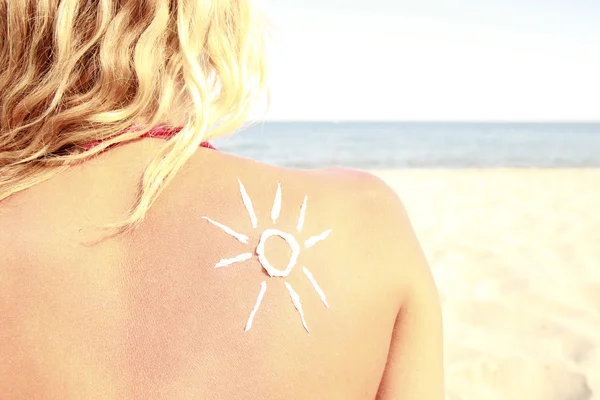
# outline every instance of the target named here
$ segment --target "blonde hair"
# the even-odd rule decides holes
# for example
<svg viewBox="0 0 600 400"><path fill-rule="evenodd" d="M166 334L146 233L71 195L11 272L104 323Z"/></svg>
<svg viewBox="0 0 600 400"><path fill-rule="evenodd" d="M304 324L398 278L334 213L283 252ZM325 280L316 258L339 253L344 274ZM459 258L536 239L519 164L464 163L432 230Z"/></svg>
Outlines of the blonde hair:
<svg viewBox="0 0 600 400"><path fill-rule="evenodd" d="M140 222L160 193L202 141L235 131L247 118L251 107L265 90L265 69L266 19L251 0L0 0L0 201L49 178L71 165L84 161L115 144L136 139L158 125L184 127L173 139L169 140L145 169L138 198L126 217L111 227L125 230ZM94 141L102 142L88 151L85 146ZM143 120L141 130L128 129Z"/></svg>

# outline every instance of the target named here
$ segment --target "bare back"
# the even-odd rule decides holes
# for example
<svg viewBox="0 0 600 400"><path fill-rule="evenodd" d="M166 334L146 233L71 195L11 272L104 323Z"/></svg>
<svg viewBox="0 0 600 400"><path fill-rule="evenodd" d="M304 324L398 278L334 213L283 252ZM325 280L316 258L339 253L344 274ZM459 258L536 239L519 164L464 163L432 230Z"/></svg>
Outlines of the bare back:
<svg viewBox="0 0 600 400"><path fill-rule="evenodd" d="M132 203L143 168L163 142L149 139L118 147L80 167L75 167L0 204L0 392L8 399L345 399L390 399L402 394L394 381L417 393L430 393L420 399L441 398L439 325L433 286L399 201L379 181L367 174L343 170L291 171L200 148L157 201L142 224L133 231L90 245L100 235L94 227L120 219ZM284 271L296 251L297 261L286 276L271 276L258 259L257 248L263 236L264 258L279 271ZM404 305L413 302L431 315L415 317L412 308L402 321ZM424 376L429 374L436 388L422 389ZM268 230L285 233L287 238L263 233ZM431 355L417 352L431 346ZM425 294L413 295L422 288Z"/></svg>

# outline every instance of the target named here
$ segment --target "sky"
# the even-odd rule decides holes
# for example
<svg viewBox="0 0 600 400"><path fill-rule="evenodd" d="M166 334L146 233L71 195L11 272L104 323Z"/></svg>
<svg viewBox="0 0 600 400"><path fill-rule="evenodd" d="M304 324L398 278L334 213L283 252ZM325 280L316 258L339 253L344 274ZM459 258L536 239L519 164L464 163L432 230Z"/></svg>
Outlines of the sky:
<svg viewBox="0 0 600 400"><path fill-rule="evenodd" d="M264 118L270 120L343 120L502 121L600 121L600 1L592 0L396 0L261 0L263 6L273 24L270 57L271 106Z"/></svg>

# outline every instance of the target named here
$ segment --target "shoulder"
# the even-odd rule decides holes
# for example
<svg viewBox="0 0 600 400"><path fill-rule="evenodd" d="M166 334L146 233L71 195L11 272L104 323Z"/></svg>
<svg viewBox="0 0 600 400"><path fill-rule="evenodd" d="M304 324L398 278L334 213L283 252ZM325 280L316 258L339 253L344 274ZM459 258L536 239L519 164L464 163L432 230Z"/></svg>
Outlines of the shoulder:
<svg viewBox="0 0 600 400"><path fill-rule="evenodd" d="M344 266L362 276L366 274L373 278L365 279L364 284L379 288L382 292L388 292L386 297L400 306L411 285L419 286L418 280L427 279L428 268L404 204L395 191L381 178L371 172L344 168L331 168L315 170L290 170L249 161L243 169L245 174L259 173L263 185L270 187L276 186L276 182L281 182L284 194L296 193L301 196L308 194L309 204L307 215L307 223L321 222L324 226L314 227L315 232L330 226L334 231L328 248L335 253Z"/></svg>
<svg viewBox="0 0 600 400"><path fill-rule="evenodd" d="M249 192L266 192L265 201L269 202L278 184L282 186L284 196L301 197L308 195L311 213L316 213L319 219L328 219L342 230L353 236L359 248L361 243L369 245L376 241L378 247L389 245L383 255L392 255L398 246L398 241L403 241L412 234L412 228L404 205L396 193L384 180L369 172L345 168L331 168L312 170L300 170L283 168L223 153L203 149L193 159L183 176L188 175L184 180L197 182L200 187L198 192L204 194L213 187L225 194L225 186L237 190L238 179L244 183Z"/></svg>
<svg viewBox="0 0 600 400"><path fill-rule="evenodd" d="M365 171L341 168L333 168L335 169L322 170L324 177L332 182L336 181L339 182L338 190L337 194L352 201L357 216L366 219L373 221L377 227L383 228L387 225L398 228L398 223L406 223L408 217L403 203L397 194L383 179L372 173Z"/></svg>
<svg viewBox="0 0 600 400"><path fill-rule="evenodd" d="M341 202L347 202L346 215L338 215L344 226L354 236L348 240L358 249L362 249L370 258L370 268L377 269L388 281L393 283L397 291L404 293L406 289L406 285L414 279L416 264L422 264L421 260L422 254L420 245L416 237L407 211L400 197L383 179L370 172L346 169L336 169L322 172L327 175L326 179L339 182L337 187L332 184L335 189L328 197L336 200L338 205ZM329 205L334 209L339 208L334 204Z"/></svg>
<svg viewBox="0 0 600 400"><path fill-rule="evenodd" d="M202 179L205 187L216 186L222 187L232 182L237 185L237 179L247 182L249 186L257 186L264 189L281 184L286 191L299 194L303 193L310 194L311 205L319 211L333 217L341 218L346 221L360 221L363 229L369 228L377 230L393 230L398 231L407 228L408 218L405 207L396 193L385 181L374 174L364 171L345 168L332 168L309 170L300 170L284 168L214 151L202 149L203 151L192 160L189 170L191 174L188 179L198 181L199 175L209 175L211 180L220 181L208 184Z"/></svg>
<svg viewBox="0 0 600 400"><path fill-rule="evenodd" d="M343 168L332 168L318 171L322 184L323 195L326 200L324 207L328 213L335 215L343 221L346 229L351 230L364 243L370 246L376 245L382 250L386 250L382 255L393 255L398 241L402 241L411 229L409 218L403 203L395 191L381 178L370 172Z"/></svg>
<svg viewBox="0 0 600 400"><path fill-rule="evenodd" d="M331 228L334 232L328 240L328 249L346 261L347 265L356 269L368 269L380 278L373 283L387 285L400 295L409 291L406 286L428 277L428 268L404 205L396 193L384 180L369 172L343 168L333 168L314 170L298 170L279 167L208 149L199 149L177 176L165 193L161 203L168 203L178 208L184 216L193 209L212 209L220 215L244 215L240 192L240 181L251 199L259 221L269 221L278 186L282 195L281 215L278 225L294 228L305 196L308 200L306 215L306 231L317 233ZM175 210L168 214L170 219L180 211Z"/></svg>

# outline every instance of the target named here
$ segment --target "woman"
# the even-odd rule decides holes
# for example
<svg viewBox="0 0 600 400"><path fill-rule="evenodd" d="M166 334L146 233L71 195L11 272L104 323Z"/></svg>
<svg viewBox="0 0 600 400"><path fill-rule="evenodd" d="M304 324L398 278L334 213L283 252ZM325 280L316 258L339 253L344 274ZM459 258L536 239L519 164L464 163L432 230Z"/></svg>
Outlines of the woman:
<svg viewBox="0 0 600 400"><path fill-rule="evenodd" d="M0 399L442 399L441 318L435 286L402 204L385 184L367 173L340 169L301 171L275 167L215 151L205 141L237 129L265 86L264 48L265 24L257 8L247 0L0 0L0 369Z"/></svg>

